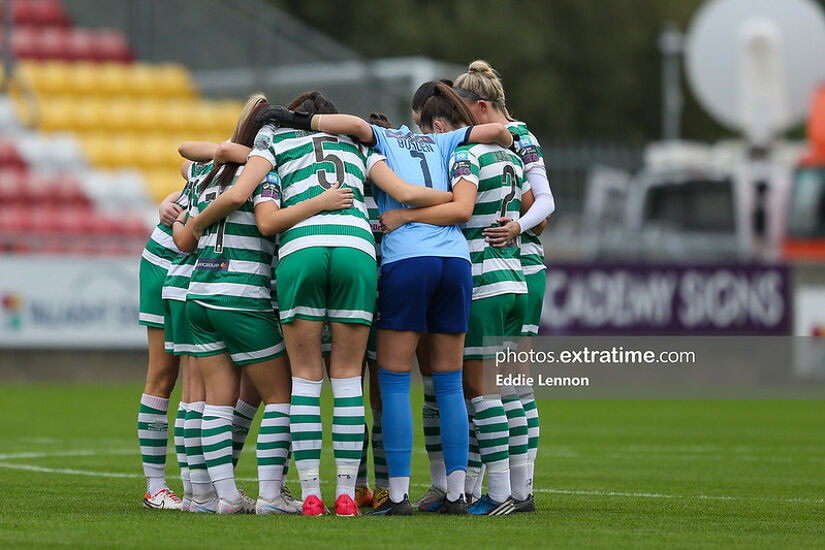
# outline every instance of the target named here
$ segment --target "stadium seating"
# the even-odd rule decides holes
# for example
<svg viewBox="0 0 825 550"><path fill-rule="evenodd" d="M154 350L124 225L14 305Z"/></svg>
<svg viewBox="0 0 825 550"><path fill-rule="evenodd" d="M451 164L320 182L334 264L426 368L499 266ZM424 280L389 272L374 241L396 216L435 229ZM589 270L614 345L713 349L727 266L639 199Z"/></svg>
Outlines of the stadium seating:
<svg viewBox="0 0 825 550"><path fill-rule="evenodd" d="M9 39L16 62L10 101L0 99L0 251L47 253L136 253L142 248L157 215L153 206L182 185L177 147L184 140L222 141L229 138L242 105L239 101L201 100L187 68L176 64L134 62L132 52L122 32L108 29L84 29L73 25L60 0L12 0L10 12L14 25ZM7 15L0 4L0 21ZM0 82L7 77L0 66Z"/></svg>

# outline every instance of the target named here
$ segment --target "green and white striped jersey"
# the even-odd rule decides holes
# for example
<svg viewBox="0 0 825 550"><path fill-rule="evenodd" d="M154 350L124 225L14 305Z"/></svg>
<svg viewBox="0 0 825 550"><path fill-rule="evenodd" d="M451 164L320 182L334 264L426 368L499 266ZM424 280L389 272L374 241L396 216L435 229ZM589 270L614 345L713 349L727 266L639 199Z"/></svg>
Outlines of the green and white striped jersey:
<svg viewBox="0 0 825 550"><path fill-rule="evenodd" d="M513 122L506 125L508 129L517 134L520 138L516 145L516 150L524 165L525 175L535 166L545 167L542 149L538 141L523 122ZM521 234L521 262L525 275L532 275L545 269L543 246L539 237L531 229ZM531 188L527 182L525 192Z"/></svg>
<svg viewBox="0 0 825 550"><path fill-rule="evenodd" d="M259 156L269 161L277 171L281 181L283 207L288 207L319 195L337 182L352 189L354 193L354 201L351 209L321 212L297 224L280 235L280 248L279 253L282 258L295 251L310 247L348 247L358 249L375 258L375 245L364 200L364 181L374 163L385 158L376 153L372 153L348 137L318 132L297 130L266 125L257 135L250 157Z"/></svg>
<svg viewBox="0 0 825 550"><path fill-rule="evenodd" d="M142 253L142 258L167 270L170 268L172 262L181 252L174 243L172 235L172 228L159 222L150 237ZM190 179L188 176L186 184L175 202L179 206L183 209L189 208L189 202L191 198L187 192L191 188ZM190 177L192 167L190 167Z"/></svg>
<svg viewBox="0 0 825 550"><path fill-rule="evenodd" d="M191 275L197 256L195 252L191 253L179 252L172 260L165 279L162 290L162 298L182 301L186 300ZM197 190L213 167L213 162L203 164L193 162L190 166L187 176L187 184L181 192L178 202L183 208L187 208L194 203L197 197Z"/></svg>
<svg viewBox="0 0 825 550"><path fill-rule="evenodd" d="M462 178L478 186L478 194L471 219L461 227L469 246L473 278L473 300L505 294L520 294L528 292L521 265L518 238L509 246L498 248L488 245L483 235L483 229L497 225L497 218L505 216L518 220L525 179L522 162L516 154L497 145L476 144L461 146L455 150L450 161L450 179L454 187Z"/></svg>
<svg viewBox="0 0 825 550"><path fill-rule="evenodd" d="M267 311L272 310L271 295L272 262L275 249L274 238L263 236L257 228L253 208L262 201L278 200L278 175L274 171L269 173L246 202L224 219L210 226L198 241L197 258L191 278L187 300L194 300L207 307L238 310ZM197 215L219 196L221 189L218 180L219 173L207 188L199 192L197 201L190 210L191 215ZM233 185L242 171L240 166L232 181Z"/></svg>
<svg viewBox="0 0 825 550"><path fill-rule="evenodd" d="M375 254L378 267L381 263L381 242L383 237L383 233L380 222L378 206L374 195L373 184L368 180L365 184L365 190L364 195L365 203L367 208L368 218L375 243Z"/></svg>

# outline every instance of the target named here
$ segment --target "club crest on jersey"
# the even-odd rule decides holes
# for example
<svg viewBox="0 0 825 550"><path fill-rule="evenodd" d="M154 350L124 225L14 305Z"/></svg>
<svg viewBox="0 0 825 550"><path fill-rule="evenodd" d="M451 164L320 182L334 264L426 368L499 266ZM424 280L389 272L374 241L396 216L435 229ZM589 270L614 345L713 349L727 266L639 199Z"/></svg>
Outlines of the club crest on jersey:
<svg viewBox="0 0 825 550"><path fill-rule="evenodd" d="M269 134L262 131L263 132L259 132L255 139L254 145L254 149L263 150L268 149L271 141L271 137Z"/></svg>
<svg viewBox="0 0 825 550"><path fill-rule="evenodd" d="M196 263L195 269L203 271L224 272L228 272L228 261L226 260L202 258L199 258Z"/></svg>

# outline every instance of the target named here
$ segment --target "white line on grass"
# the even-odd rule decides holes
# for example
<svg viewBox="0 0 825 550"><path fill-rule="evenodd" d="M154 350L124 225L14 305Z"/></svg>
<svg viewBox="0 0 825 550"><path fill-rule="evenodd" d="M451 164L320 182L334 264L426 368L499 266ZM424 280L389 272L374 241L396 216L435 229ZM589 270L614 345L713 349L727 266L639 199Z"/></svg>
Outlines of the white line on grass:
<svg viewBox="0 0 825 550"><path fill-rule="evenodd" d="M8 460L28 458L72 457L77 456L115 455L124 455L137 453L135 449L128 449L94 450L86 449L84 450L50 451L34 452L20 452L16 453L0 454L0 460Z"/></svg>
<svg viewBox="0 0 825 550"><path fill-rule="evenodd" d="M722 501L735 501L739 500L804 504L825 504L825 499L783 498L713 495L674 495L654 493L624 492L613 491L548 489L533 489L538 493L559 494L577 496L591 496L627 498L705 500ZM78 475L96 477L123 478L143 478L142 474L138 473L106 472L60 468L50 468L27 464L16 464L0 462L0 468L66 475ZM84 450L49 453L17 453L9 455L0 455L1 459L16 458L37 458L65 456L119 455L128 453L125 449L113 449L111 450ZM235 478L242 482L257 482L257 478ZM421 488L429 488L429 484L411 484ZM322 480L322 484L332 484L332 481ZM129 453L135 452L132 448Z"/></svg>

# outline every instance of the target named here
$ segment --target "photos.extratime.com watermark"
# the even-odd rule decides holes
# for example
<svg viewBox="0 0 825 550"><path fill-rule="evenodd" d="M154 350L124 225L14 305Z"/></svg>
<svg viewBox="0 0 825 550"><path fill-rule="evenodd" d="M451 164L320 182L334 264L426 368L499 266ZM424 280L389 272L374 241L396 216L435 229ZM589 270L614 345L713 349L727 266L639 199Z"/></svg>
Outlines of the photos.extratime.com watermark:
<svg viewBox="0 0 825 550"><path fill-rule="evenodd" d="M547 363L609 365L655 364L655 363L670 364L696 363L696 353L692 351L657 351L651 350L625 349L621 346L604 349L592 349L586 345L582 349L572 350L563 350L557 354L552 350L547 351L531 349L523 350L513 349L509 347L495 353L496 366L501 366L508 363L525 363L534 364Z"/></svg>
<svg viewBox="0 0 825 550"><path fill-rule="evenodd" d="M696 362L696 353L692 351L663 351L626 349L622 346L614 346L608 349L595 349L585 346L581 349L563 350L557 353L553 350L515 349L508 346L495 353L496 368L520 364L527 365L552 364L622 366L661 364L666 365L692 364ZM550 376L537 373L535 377L525 373L505 373L499 372L496 376L496 386L504 386L585 387L590 385L590 378L586 376Z"/></svg>
<svg viewBox="0 0 825 550"><path fill-rule="evenodd" d="M690 399L804 398L825 399L825 340L809 337L721 336L631 336L579 336L573 337L554 336L525 338L484 338L484 391L496 392L507 386L519 387L532 386L539 397L584 399L663 398Z"/></svg>

